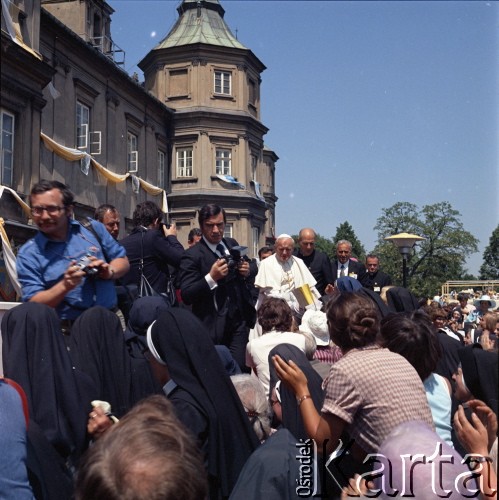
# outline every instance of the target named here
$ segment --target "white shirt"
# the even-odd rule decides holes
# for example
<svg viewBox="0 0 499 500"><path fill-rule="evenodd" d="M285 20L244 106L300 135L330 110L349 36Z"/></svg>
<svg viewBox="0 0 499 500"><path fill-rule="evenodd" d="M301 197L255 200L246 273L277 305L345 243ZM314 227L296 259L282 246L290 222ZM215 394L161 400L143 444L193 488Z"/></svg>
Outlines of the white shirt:
<svg viewBox="0 0 499 500"><path fill-rule="evenodd" d="M286 343L294 345L305 352L305 336L299 333L291 332L278 332L274 330L248 342L246 350L246 365L254 371L264 387L268 398L269 394L270 375L268 357L271 350L278 345Z"/></svg>

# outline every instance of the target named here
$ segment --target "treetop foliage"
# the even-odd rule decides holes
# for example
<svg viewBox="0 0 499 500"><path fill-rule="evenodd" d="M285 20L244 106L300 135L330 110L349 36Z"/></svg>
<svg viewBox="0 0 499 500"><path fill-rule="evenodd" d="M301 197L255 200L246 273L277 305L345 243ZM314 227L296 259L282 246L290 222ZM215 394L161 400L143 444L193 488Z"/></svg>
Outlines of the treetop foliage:
<svg viewBox="0 0 499 500"><path fill-rule="evenodd" d="M445 281L463 279L466 274L465 263L467 257L477 251L478 240L469 232L465 230L460 219L461 215L458 211L454 210L448 202L442 202L430 205L425 205L420 211L416 205L406 202L400 202L387 209L383 209L382 214L378 219L375 228L378 232L378 242L374 251L380 255L381 263L384 271L391 275L395 283L402 283L402 258L397 248L391 243L384 240L385 237L403 232L411 233L426 238L415 246L408 263L408 285L417 295L430 297L440 292L440 287Z"/></svg>
<svg viewBox="0 0 499 500"><path fill-rule="evenodd" d="M483 255L483 262L480 268L479 273L481 280L495 280L499 279L499 224L493 231L489 240L489 245L485 249Z"/></svg>

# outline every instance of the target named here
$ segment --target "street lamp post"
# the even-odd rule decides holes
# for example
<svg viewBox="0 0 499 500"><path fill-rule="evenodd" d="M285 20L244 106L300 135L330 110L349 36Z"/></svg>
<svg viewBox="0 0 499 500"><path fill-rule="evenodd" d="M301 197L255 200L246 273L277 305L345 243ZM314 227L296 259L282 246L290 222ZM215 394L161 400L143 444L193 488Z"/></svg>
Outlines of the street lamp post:
<svg viewBox="0 0 499 500"><path fill-rule="evenodd" d="M413 234L405 233L400 233L395 235L384 238L385 240L390 241L398 248L401 255L403 259L403 287L406 288L407 286L407 263L408 257L412 249L415 245L417 241L425 240L425 238Z"/></svg>

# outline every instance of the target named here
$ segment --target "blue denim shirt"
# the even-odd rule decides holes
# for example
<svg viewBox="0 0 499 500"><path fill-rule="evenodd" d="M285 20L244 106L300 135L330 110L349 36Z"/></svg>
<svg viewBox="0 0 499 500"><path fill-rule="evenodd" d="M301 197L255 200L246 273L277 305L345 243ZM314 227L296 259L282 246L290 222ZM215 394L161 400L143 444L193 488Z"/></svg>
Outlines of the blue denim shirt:
<svg viewBox="0 0 499 500"><path fill-rule="evenodd" d="M54 241L49 239L40 231L20 248L17 257L17 266L18 278L22 288L22 300L27 302L37 293L50 288L61 280L71 261L77 260L86 255L92 255L100 259L106 260L95 235L76 221L70 219L68 233L66 241ZM95 305L100 305L109 309L115 308L117 302L114 281L110 280L103 280L96 277L84 277L81 284L69 292L61 303L56 307L56 311L61 319L75 319L85 310ZM116 258L127 256L125 250L107 231L104 225L96 221L92 221L92 225L101 239L104 250L109 262Z"/></svg>

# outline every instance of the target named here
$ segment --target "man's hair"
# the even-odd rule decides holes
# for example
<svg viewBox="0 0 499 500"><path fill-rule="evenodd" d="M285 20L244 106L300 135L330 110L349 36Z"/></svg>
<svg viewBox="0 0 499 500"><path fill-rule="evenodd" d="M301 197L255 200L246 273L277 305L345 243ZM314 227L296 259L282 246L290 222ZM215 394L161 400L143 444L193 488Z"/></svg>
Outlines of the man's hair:
<svg viewBox="0 0 499 500"><path fill-rule="evenodd" d="M492 333L495 331L496 325L499 320L499 315L494 312L490 311L483 315L485 329Z"/></svg>
<svg viewBox="0 0 499 500"><path fill-rule="evenodd" d="M416 370L422 381L426 380L429 375L434 372L441 355L440 345L429 316L422 311L417 310L412 312L392 314L381 321L380 336L380 344L391 351L399 354L405 358Z"/></svg>
<svg viewBox="0 0 499 500"><path fill-rule="evenodd" d="M116 214L118 211L115 206L114 206L110 204L102 204L96 208L94 216L94 219L99 221L102 222L106 213L109 212Z"/></svg>
<svg viewBox="0 0 499 500"><path fill-rule="evenodd" d="M54 180L49 180L43 179L33 185L30 194L30 203L32 195L39 195L51 190L56 189L60 190L63 200L63 205L66 207L73 205L74 201L74 195L70 189L64 184L58 181Z"/></svg>
<svg viewBox="0 0 499 500"><path fill-rule="evenodd" d="M137 205L133 213L133 223L134 227L141 226L147 227L153 223L156 219L163 220L163 213L160 208L157 204L151 201L146 201L142 203Z"/></svg>
<svg viewBox="0 0 499 500"><path fill-rule="evenodd" d="M350 250L352 250L352 243L350 241L346 240L342 239L344 240L339 240L336 245L336 249L341 245L343 245L344 244L349 246Z"/></svg>
<svg viewBox="0 0 499 500"><path fill-rule="evenodd" d="M173 406L164 396L156 395L147 398L137 404L116 424L101 437L87 452L80 466L76 481L76 500L91 498L97 500L176 500L180 498L187 500L197 500L207 497L207 483L204 466L194 440L174 414Z"/></svg>
<svg viewBox="0 0 499 500"><path fill-rule="evenodd" d="M199 212L198 219L199 225L201 229L205 221L211 217L219 215L221 212L223 215L223 220L226 224L226 214L223 208L218 205L214 204L207 204L202 207Z"/></svg>
<svg viewBox="0 0 499 500"><path fill-rule="evenodd" d="M194 228L192 229L191 229L188 235L188 242L192 242L193 241L195 236L202 236L202 230L201 232L200 228Z"/></svg>
<svg viewBox="0 0 499 500"><path fill-rule="evenodd" d="M271 330L282 331L290 331L293 319L292 312L286 301L280 298L272 297L267 297L260 307L257 313L258 317L258 321L262 327L264 333L270 332Z"/></svg>
<svg viewBox="0 0 499 500"><path fill-rule="evenodd" d="M317 344L314 335L311 333L303 331L300 331L299 333L301 336L302 334L305 339L305 348L304 352L308 360L311 361L317 349Z"/></svg>
<svg viewBox="0 0 499 500"><path fill-rule="evenodd" d="M258 255L260 259L262 255L262 254L267 253L273 253L274 251L275 250L271 247L267 246L262 246L258 251Z"/></svg>
<svg viewBox="0 0 499 500"><path fill-rule="evenodd" d="M377 260L379 264L379 257L377 255L373 254L370 254L366 256L366 261L367 263L367 259L377 259Z"/></svg>
<svg viewBox="0 0 499 500"><path fill-rule="evenodd" d="M271 413L268 400L263 386L259 379L249 374L240 374L231 376L232 381L255 433L260 441L268 437L271 429L270 420Z"/></svg>
<svg viewBox="0 0 499 500"><path fill-rule="evenodd" d="M330 336L331 340L344 351L365 346L374 343L379 331L379 317L374 304L370 299L356 293L343 292L335 298L330 300L327 305L326 311Z"/></svg>
<svg viewBox="0 0 499 500"><path fill-rule="evenodd" d="M447 320L447 315L445 311L442 308L438 307L429 307L427 311L429 315L432 322L436 319L441 317L444 321Z"/></svg>
<svg viewBox="0 0 499 500"><path fill-rule="evenodd" d="M465 293L459 293L457 297L458 301L466 300L466 302L469 298L469 294Z"/></svg>

